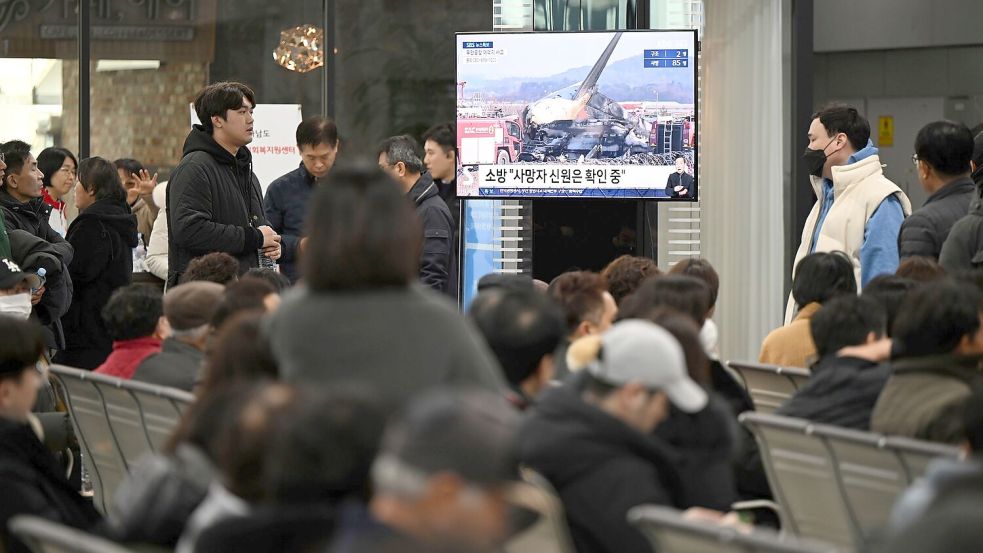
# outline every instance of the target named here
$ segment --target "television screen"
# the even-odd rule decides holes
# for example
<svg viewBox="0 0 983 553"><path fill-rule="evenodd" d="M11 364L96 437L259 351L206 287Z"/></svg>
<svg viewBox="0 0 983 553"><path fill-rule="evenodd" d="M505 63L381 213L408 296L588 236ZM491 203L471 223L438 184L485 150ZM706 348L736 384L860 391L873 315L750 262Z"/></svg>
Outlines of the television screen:
<svg viewBox="0 0 983 553"><path fill-rule="evenodd" d="M691 201L698 199L696 177L696 82L697 48L695 31L628 31L616 32L457 34L457 89L458 197L471 198L632 198Z"/></svg>

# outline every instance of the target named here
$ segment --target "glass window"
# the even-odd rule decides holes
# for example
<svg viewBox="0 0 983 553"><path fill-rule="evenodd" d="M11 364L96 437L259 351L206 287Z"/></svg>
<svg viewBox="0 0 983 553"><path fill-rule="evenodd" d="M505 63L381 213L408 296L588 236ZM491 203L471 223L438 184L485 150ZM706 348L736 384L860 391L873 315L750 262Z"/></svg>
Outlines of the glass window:
<svg viewBox="0 0 983 553"><path fill-rule="evenodd" d="M77 15L73 2L62 1L32 2L25 0L0 1L0 75L4 76L0 81L0 142L16 139L31 143L35 156L47 146L60 146L76 150L78 143L78 107L77 80L73 80L73 75L77 75Z"/></svg>

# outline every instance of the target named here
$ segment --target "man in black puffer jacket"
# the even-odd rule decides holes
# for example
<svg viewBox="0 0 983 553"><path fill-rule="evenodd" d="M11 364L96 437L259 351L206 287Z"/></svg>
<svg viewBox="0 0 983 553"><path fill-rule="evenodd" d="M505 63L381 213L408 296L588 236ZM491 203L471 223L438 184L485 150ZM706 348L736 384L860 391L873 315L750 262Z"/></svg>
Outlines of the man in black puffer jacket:
<svg viewBox="0 0 983 553"><path fill-rule="evenodd" d="M222 82L207 86L195 97L194 108L202 124L194 126L185 142L182 159L173 172L166 191L169 234L169 265L168 286L176 285L191 259L213 252L225 252L237 258L242 272L260 265L260 252L272 261L280 257L280 237L268 224L264 213L262 192L257 178L252 169L251 154L245 146L252 141L254 94L245 84L230 82Z"/></svg>
<svg viewBox="0 0 983 553"><path fill-rule="evenodd" d="M956 222L943 246L939 261L949 274L962 270L968 270L983 266L983 132L979 132L974 139L973 159L970 164L973 170L972 177L975 183L976 191L970 206L969 214Z"/></svg>
<svg viewBox="0 0 983 553"><path fill-rule="evenodd" d="M911 214L901 227L898 239L899 254L901 259L914 256L922 256L938 260L944 244L954 224L968 213L971 200L974 196L975 186L970 176L970 164L973 152L973 139L970 131L964 124L947 121L937 121L927 125L920 130L916 138L914 160L921 185L930 195L923 206Z"/></svg>

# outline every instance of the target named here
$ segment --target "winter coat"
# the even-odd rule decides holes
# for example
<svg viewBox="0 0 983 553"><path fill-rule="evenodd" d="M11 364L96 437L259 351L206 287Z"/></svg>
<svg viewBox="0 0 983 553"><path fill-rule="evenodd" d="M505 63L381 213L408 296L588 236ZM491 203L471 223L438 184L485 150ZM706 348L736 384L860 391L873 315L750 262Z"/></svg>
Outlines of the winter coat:
<svg viewBox="0 0 983 553"><path fill-rule="evenodd" d="M732 463L735 454L738 428L725 402L711 394L711 400L704 409L696 413L685 413L670 405L669 417L656 428L654 435L669 445L679 456L681 461L679 465L681 494L680 501L683 508L698 506L727 512L738 499L738 495Z"/></svg>
<svg viewBox="0 0 983 553"><path fill-rule="evenodd" d="M650 546L642 534L627 521L627 512L637 505L652 504L682 507L682 491L677 486L679 457L661 440L642 433L581 398L577 381L569 381L543 393L520 429L518 443L520 461L543 475L557 491L564 505L574 547L580 553L651 553Z"/></svg>
<svg viewBox="0 0 983 553"><path fill-rule="evenodd" d="M816 355L816 348L811 334L810 321L812 316L820 309L821 305L814 302L803 307L790 324L774 330L768 334L763 342L759 356L759 362L787 367L793 367L804 368L809 366Z"/></svg>
<svg viewBox="0 0 983 553"><path fill-rule="evenodd" d="M964 438L963 407L972 392L972 387L981 383L983 356L932 355L928 356L905 358L892 362L893 371L878 399L871 417L871 429L875 432L937 442L957 443Z"/></svg>
<svg viewBox="0 0 983 553"><path fill-rule="evenodd" d="M128 340L114 341L112 345L112 352L106 359L94 372L108 376L124 379L131 379L140 363L149 356L160 351L161 347L161 341L153 337L144 337Z"/></svg>
<svg viewBox="0 0 983 553"><path fill-rule="evenodd" d="M51 349L61 350L65 348L65 337L61 319L68 311L73 301L73 284L68 267L73 258L63 259L60 252L65 250L57 248L52 244L26 231L16 229L9 232L9 237L13 260L26 272L36 273L42 267L46 272L45 291L39 303L34 306L33 314L44 327L46 344Z"/></svg>
<svg viewBox="0 0 983 553"><path fill-rule="evenodd" d="M137 246L136 219L124 202L106 199L97 201L82 211L69 227L67 237L77 253L69 267L74 287L74 296L71 307L62 318L66 339L65 355L59 355L59 362L85 369L94 369L110 352L113 344L101 316L101 310L115 290L132 282L132 249Z"/></svg>
<svg viewBox="0 0 983 553"><path fill-rule="evenodd" d="M301 284L285 296L280 307L270 317L265 329L283 378L292 383L309 382L327 384L353 379L373 386L382 397L401 404L420 392L439 386L470 386L499 391L506 388L500 367L485 343L471 323L443 297L419 285L409 287L349 292L312 292ZM324 324L327 313L337 324Z"/></svg>
<svg viewBox="0 0 983 553"><path fill-rule="evenodd" d="M171 337L162 342L161 352L150 355L140 363L132 377L133 380L141 381L163 386L180 389L191 392L196 384L204 358L204 353L194 346Z"/></svg>
<svg viewBox="0 0 983 553"><path fill-rule="evenodd" d="M72 256L72 246L60 235L50 227L49 220L52 208L44 202L41 197L35 198L25 203L22 203L9 194L5 188L0 190L0 208L3 212L5 226L7 230L18 229L26 231L52 244L56 252L64 259L70 260Z"/></svg>
<svg viewBox="0 0 983 553"><path fill-rule="evenodd" d="M266 217L273 229L281 236L282 253L279 263L281 271L294 283L300 278L297 254L299 243L305 230L304 224L309 207L310 199L317 181L301 163L300 167L274 180L267 189L264 203Z"/></svg>
<svg viewBox="0 0 983 553"><path fill-rule="evenodd" d="M983 168L979 168L974 174L976 182L975 196L972 201L967 215L956 222L952 227L943 245L939 258L939 262L948 273L979 268L983 266L983 197Z"/></svg>
<svg viewBox="0 0 983 553"><path fill-rule="evenodd" d="M454 220L446 203L440 196L438 188L429 173L424 173L406 195L413 201L424 230L424 238L420 261L420 281L428 287L456 298L457 292L457 281Z"/></svg>
<svg viewBox="0 0 983 553"><path fill-rule="evenodd" d="M167 224L169 229L168 244L168 286L176 285L191 259L213 252L225 252L238 259L241 272L259 266L258 251L263 246L263 236L258 227L268 225L263 210L263 200L259 182L252 170L251 154L247 148L240 148L235 156L220 146L202 126L196 124L185 141L182 159L172 172L166 191Z"/></svg>
<svg viewBox="0 0 983 553"><path fill-rule="evenodd" d="M938 259L948 235L956 222L967 215L971 201L975 195L975 184L968 176L950 182L930 195L923 206L911 214L902 225L898 240L899 254L901 259L914 256L921 256Z"/></svg>
<svg viewBox="0 0 983 553"><path fill-rule="evenodd" d="M98 524L101 518L89 499L84 498L71 486L51 452L43 444L28 424L0 418L0 545L9 537L7 527L10 519L17 515L25 514L39 516L63 524L88 531ZM26 552L30 550L18 542L13 542L8 550L14 553Z"/></svg>
<svg viewBox="0 0 983 553"><path fill-rule="evenodd" d="M809 420L814 422L866 431L870 429L870 417L877 399L891 374L890 364L881 364L855 357L839 357L834 354L825 356L814 365L808 382L777 410L775 414Z"/></svg>

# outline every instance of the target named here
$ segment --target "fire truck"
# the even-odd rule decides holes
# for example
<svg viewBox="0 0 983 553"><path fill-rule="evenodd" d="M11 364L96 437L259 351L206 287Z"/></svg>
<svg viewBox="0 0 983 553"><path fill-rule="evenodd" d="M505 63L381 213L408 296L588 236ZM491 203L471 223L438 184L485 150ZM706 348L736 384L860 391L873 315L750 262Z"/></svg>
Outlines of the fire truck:
<svg viewBox="0 0 983 553"><path fill-rule="evenodd" d="M516 115L502 118L490 118L458 119L458 151L460 156L459 160L462 165L489 164L508 164L517 160L522 148L522 133Z"/></svg>

